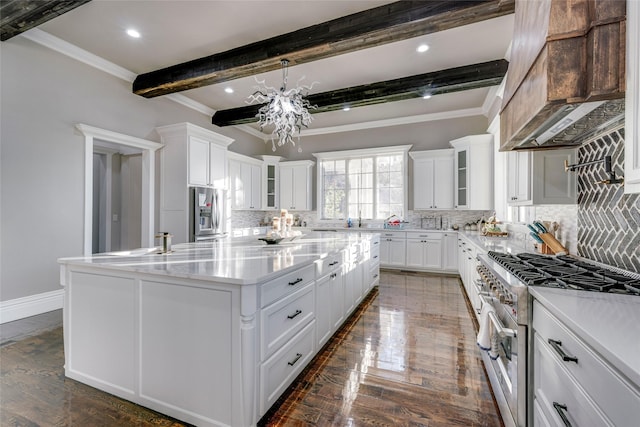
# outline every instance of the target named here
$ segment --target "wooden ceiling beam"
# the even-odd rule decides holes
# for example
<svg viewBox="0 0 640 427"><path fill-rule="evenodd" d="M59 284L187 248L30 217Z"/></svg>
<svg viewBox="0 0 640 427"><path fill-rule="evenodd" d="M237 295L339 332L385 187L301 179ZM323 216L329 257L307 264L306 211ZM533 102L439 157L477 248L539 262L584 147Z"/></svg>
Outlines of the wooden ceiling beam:
<svg viewBox="0 0 640 427"><path fill-rule="evenodd" d="M513 13L515 0L424 0L420 1L399 1L315 25L240 47L158 70L138 75L133 84L133 93L149 98L196 88L279 69L281 59L288 59L291 66L411 38L477 22Z"/></svg>
<svg viewBox="0 0 640 427"><path fill-rule="evenodd" d="M33 0L2 0L0 3L0 40L5 41L23 32L35 27L48 21L92 0L57 0L53 1Z"/></svg>
<svg viewBox="0 0 640 427"><path fill-rule="evenodd" d="M312 114L340 110L347 106L351 108L422 97L426 94L436 95L485 87L499 85L507 71L508 62L503 59L488 62L443 70L402 78L315 94L305 97L315 108L310 110ZM257 121L256 115L259 109L264 103L217 111L212 118L212 123L219 126L227 126L251 123Z"/></svg>

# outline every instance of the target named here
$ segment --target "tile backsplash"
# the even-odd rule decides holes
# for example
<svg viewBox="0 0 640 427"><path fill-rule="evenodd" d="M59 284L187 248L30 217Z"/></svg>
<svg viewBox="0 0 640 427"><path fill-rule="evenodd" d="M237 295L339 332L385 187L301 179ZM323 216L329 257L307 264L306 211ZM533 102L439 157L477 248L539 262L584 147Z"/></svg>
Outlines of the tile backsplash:
<svg viewBox="0 0 640 427"><path fill-rule="evenodd" d="M624 194L623 184L599 184L595 182L608 178L605 173L603 162L578 169L578 198L579 206L577 218L578 242L578 252L582 256L632 271L640 272L640 194ZM612 165L618 177L624 174L624 127L606 134L580 147L578 151L578 159L580 163L598 160L607 155L612 155Z"/></svg>

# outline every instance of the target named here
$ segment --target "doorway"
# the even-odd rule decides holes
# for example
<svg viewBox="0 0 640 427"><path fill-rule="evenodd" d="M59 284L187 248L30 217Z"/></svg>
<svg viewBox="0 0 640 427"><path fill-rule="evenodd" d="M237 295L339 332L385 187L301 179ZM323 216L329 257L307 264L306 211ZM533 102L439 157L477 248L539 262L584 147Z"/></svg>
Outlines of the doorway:
<svg viewBox="0 0 640 427"><path fill-rule="evenodd" d="M154 245L155 192L155 152L163 146L159 143L77 123L76 128L85 138L84 233L84 255L88 256L94 253L143 247L150 247Z"/></svg>
<svg viewBox="0 0 640 427"><path fill-rule="evenodd" d="M101 141L96 141L94 145L93 162L93 204L92 227L92 253L97 253L126 250L139 248L142 243L142 155L142 151L125 147L121 147Z"/></svg>

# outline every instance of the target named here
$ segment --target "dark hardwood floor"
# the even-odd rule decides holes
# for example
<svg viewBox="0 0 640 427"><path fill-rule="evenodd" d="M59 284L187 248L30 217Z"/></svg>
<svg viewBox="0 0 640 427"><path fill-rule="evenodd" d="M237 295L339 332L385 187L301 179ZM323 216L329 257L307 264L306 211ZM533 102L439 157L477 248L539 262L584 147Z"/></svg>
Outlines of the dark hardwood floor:
<svg viewBox="0 0 640 427"><path fill-rule="evenodd" d="M502 426L475 343L475 329L457 278L383 271L378 291L373 291L359 309L325 347L282 398L259 423L266 426ZM6 343L0 350L0 426L181 426L185 424L64 377L63 368L64 361L62 328L58 327L23 339Z"/></svg>

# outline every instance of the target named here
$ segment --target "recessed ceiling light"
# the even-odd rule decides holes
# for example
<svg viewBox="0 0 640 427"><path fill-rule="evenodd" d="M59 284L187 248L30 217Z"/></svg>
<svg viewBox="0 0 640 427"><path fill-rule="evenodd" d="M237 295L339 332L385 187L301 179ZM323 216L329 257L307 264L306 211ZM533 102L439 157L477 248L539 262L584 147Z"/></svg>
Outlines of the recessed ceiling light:
<svg viewBox="0 0 640 427"><path fill-rule="evenodd" d="M433 96L430 94L425 94L423 97L423 99L429 99Z"/></svg>
<svg viewBox="0 0 640 427"><path fill-rule="evenodd" d="M420 53L423 53L429 50L429 46L426 44L422 44L416 48L416 51Z"/></svg>
<svg viewBox="0 0 640 427"><path fill-rule="evenodd" d="M350 107L349 106L345 106L344 108L343 106L343 111L350 111Z"/></svg>
<svg viewBox="0 0 640 427"><path fill-rule="evenodd" d="M226 87L224 90L225 92L229 94L234 93L234 89L230 87Z"/></svg>
<svg viewBox="0 0 640 427"><path fill-rule="evenodd" d="M137 30L130 28L132 29L127 29L126 33L131 37L134 38L140 38L141 36L141 35Z"/></svg>

